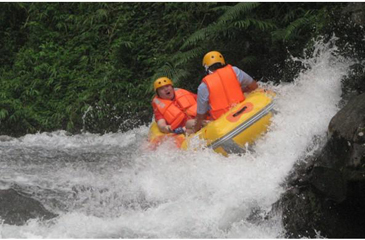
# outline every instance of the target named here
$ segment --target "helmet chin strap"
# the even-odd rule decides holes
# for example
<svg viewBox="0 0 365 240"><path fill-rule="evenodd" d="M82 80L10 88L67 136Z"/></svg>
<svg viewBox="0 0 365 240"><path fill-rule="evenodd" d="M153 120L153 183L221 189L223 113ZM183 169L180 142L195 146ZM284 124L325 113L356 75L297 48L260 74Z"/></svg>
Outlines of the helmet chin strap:
<svg viewBox="0 0 365 240"><path fill-rule="evenodd" d="M206 65L204 65L205 71L207 74L210 74L214 72L208 69L210 68Z"/></svg>

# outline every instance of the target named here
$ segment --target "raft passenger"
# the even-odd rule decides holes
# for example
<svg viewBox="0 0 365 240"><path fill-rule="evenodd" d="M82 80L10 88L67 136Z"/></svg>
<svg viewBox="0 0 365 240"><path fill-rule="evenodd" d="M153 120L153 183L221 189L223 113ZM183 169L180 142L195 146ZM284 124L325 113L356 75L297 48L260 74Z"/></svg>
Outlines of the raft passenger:
<svg viewBox="0 0 365 240"><path fill-rule="evenodd" d="M173 88L172 80L166 77L162 77L155 80L154 85L154 89L156 93L152 101L152 105L156 122L158 127L161 132L166 133L171 133L173 132L179 134L186 132L188 133L192 133L195 122L196 113L197 107L197 95L188 91L184 89L178 88Z"/></svg>
<svg viewBox="0 0 365 240"><path fill-rule="evenodd" d="M202 124L208 113L213 120L218 118L232 107L240 102L244 101L245 97L243 92L250 92L254 90L258 87L257 82L249 75L237 67L226 64L223 56L220 52L212 51L206 54L203 59L202 64L205 69L206 74L198 88L197 97L197 110L196 123L194 127L194 133L200 130L203 124Z"/></svg>

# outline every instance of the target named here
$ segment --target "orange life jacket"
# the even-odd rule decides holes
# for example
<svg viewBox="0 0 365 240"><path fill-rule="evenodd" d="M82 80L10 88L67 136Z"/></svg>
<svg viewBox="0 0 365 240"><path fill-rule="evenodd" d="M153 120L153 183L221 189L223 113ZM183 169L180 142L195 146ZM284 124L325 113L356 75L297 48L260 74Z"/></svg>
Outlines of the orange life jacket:
<svg viewBox="0 0 365 240"><path fill-rule="evenodd" d="M197 112L197 103L195 98L193 94L186 90L182 89L175 89L175 96L174 100L169 100L160 98L157 96L155 96L152 102L153 107L158 109L158 110L163 116L166 121L171 127L174 131L183 121L195 117Z"/></svg>
<svg viewBox="0 0 365 240"><path fill-rule="evenodd" d="M206 84L209 92L209 103L211 108L210 113L213 119L216 119L226 112L234 105L243 101L244 101L245 97L241 89L241 86L233 69L231 65L224 66L226 67L218 69L211 74L207 75L202 81Z"/></svg>

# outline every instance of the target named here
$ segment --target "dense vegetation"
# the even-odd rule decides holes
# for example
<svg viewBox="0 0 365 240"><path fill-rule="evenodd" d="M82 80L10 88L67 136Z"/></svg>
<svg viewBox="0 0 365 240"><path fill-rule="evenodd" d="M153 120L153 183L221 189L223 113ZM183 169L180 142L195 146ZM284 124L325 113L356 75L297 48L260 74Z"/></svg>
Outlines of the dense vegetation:
<svg viewBox="0 0 365 240"><path fill-rule="evenodd" d="M37 2L35 3L0 3L0 134L14 135L62 129L75 132L85 129L91 132L125 130L138 120L150 119L151 115L150 101L153 95L152 83L155 78L164 75L171 77L177 86L183 87L195 92L203 73L201 65L202 56L209 50L218 50L223 53L227 61L243 69L256 79L263 81L291 81L293 66L286 61L289 54L299 55L315 36L323 33L339 14L346 3L256 3L252 2L230 3L209 3L205 2L187 3L179 2L159 3L141 2L107 3L65 2L55 3Z"/></svg>

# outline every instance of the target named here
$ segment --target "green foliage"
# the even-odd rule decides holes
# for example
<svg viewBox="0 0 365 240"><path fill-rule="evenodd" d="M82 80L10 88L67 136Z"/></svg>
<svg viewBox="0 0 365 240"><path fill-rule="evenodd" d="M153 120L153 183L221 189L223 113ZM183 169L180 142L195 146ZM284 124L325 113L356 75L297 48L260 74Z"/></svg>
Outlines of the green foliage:
<svg viewBox="0 0 365 240"><path fill-rule="evenodd" d="M208 11L210 19L204 27L200 28L192 34L184 42L179 51L174 56L172 65L177 68L183 68L187 65L191 68L198 72L202 72L201 63L202 56L207 52L213 50L221 51L226 56L231 56L225 60L229 62L234 62L239 66L245 64L249 66L257 63L256 51L251 52L250 43L256 44L257 40L263 42L270 37L267 33L277 28L272 19L264 18L260 16L260 9L265 7L262 3L246 3L230 4L223 6L209 6ZM191 79L201 79L202 74L193 74ZM197 69L187 64L192 62L201 68ZM261 37L265 34L268 35L264 38Z"/></svg>
<svg viewBox="0 0 365 240"><path fill-rule="evenodd" d="M24 8L22 3L1 3L0 6L0 65L2 68L9 67L13 64L14 58L18 48L23 45L25 38L25 34L22 30L22 22L25 21L26 12Z"/></svg>
<svg viewBox="0 0 365 240"><path fill-rule="evenodd" d="M248 14L251 12L260 5L260 3L248 2L242 2L244 3L239 3L234 6L228 8L220 18L219 16L218 22L227 23L231 22L238 19L243 15Z"/></svg>
<svg viewBox="0 0 365 240"><path fill-rule="evenodd" d="M150 101L153 95L152 82L158 77L167 76L173 79L177 87L182 87L195 92L204 74L201 65L202 56L209 50L221 50L227 61L242 68L253 77L270 76L270 70L277 75L278 70L271 66L283 64L287 56L287 50L302 50L304 45L328 23L328 11L339 5L323 3L256 3L252 2L232 3L184 2L137 2L133 3L121 2L100 2L96 3L78 2L36 2L34 3L0 3L0 134L14 135L63 129L73 132L84 130L95 132L125 130L124 124L126 120L135 119L147 122L151 116Z"/></svg>
<svg viewBox="0 0 365 240"><path fill-rule="evenodd" d="M294 54L299 54L310 40L315 36L321 33L331 19L328 13L330 9L336 9L339 5L334 3L265 3L244 2L232 4L228 3L220 6L208 6L207 11L209 18L201 28L199 28L186 39L178 52L172 57L171 68L197 70L188 63L199 63L206 52L213 50L217 50L222 52L228 62L242 68L251 75L257 79L268 78L279 81L287 78L292 79L292 76L278 75L279 70L272 67L275 65L282 69L288 67L285 62L289 53ZM196 73L189 76L190 78L196 80L201 78L201 73ZM281 71L284 73L289 71Z"/></svg>
<svg viewBox="0 0 365 240"><path fill-rule="evenodd" d="M190 22L201 19L196 16L205 11L205 4L197 3L45 3L1 3L0 7L7 10L0 15L4 34L0 37L1 44L0 51L8 53L0 57L3 64L0 68L1 77L0 102L0 130L3 134L18 135L40 131L52 131L58 129L65 129L72 132L79 131L85 128L84 117L94 122L92 129L86 129L94 132L113 131L120 129L120 125L127 119L144 116L149 119L151 110L150 103L153 94L151 83L157 75L169 73L157 70L167 65L172 54L182 43L184 38L195 30L196 25L191 26ZM187 76L188 71L176 69L172 74L183 78ZM19 15L24 17L17 20L10 17ZM22 41L15 42L20 35ZM105 123L109 123L109 129Z"/></svg>

